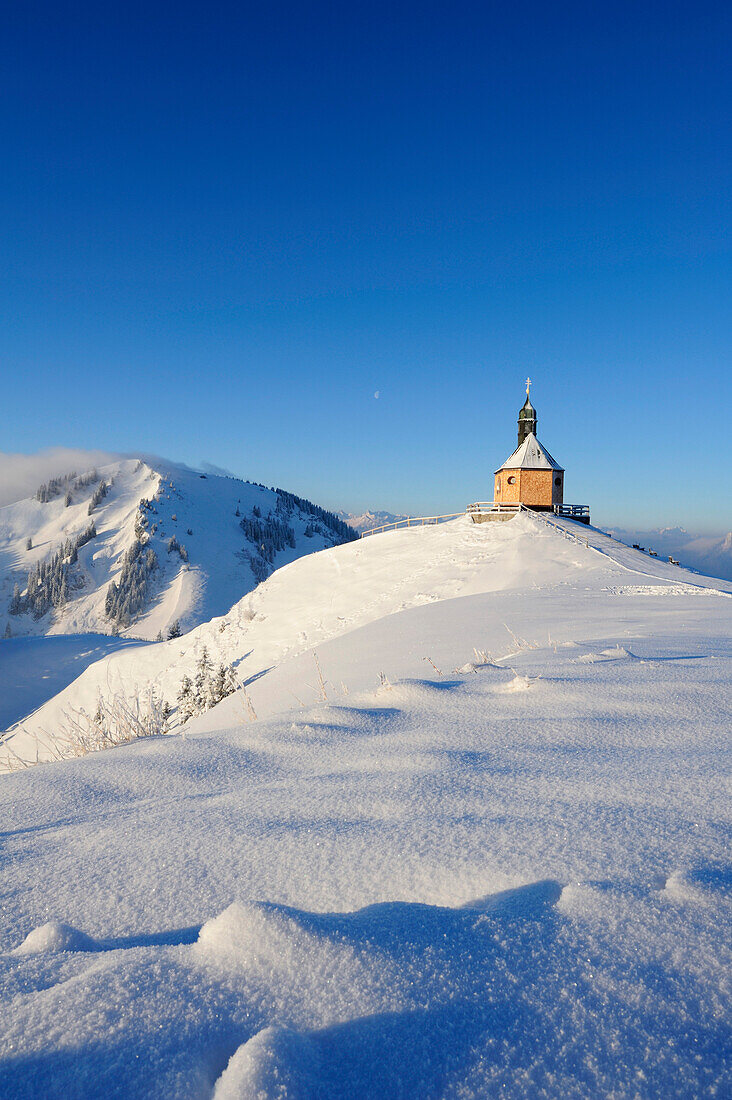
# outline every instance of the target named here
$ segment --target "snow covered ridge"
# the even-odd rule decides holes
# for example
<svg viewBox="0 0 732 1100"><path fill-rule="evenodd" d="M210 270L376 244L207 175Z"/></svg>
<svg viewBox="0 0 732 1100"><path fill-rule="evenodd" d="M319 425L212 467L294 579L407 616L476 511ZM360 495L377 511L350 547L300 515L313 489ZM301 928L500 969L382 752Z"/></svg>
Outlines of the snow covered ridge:
<svg viewBox="0 0 732 1100"><path fill-rule="evenodd" d="M225 611L274 569L302 555L356 536L339 518L285 491L163 464L155 469L141 460L124 460L95 470L50 479L40 486L34 497L0 509L0 626L7 636L98 632L123 634L146 639L186 630Z"/></svg>
<svg viewBox="0 0 732 1100"><path fill-rule="evenodd" d="M50 760L64 754L63 744L78 741L78 715L94 716L100 708L128 713L140 706L167 716L165 729L175 731L186 716L199 713L198 696L226 683L231 669L242 688L202 717L193 718L193 728L221 726L276 714L322 695L318 657L325 661L330 642L400 612L453 599L505 591L519 608L528 593L539 607L539 593L592 591L599 607L609 607L638 593L645 606L660 588L676 596L710 591L716 601L732 591L729 582L708 582L674 566L652 559L583 526L582 537L590 537L587 548L528 516L522 514L508 523L473 525L466 516L439 526L396 531L310 555L279 569L227 613L172 641L117 653L90 666L75 682L9 731L0 744L0 767L16 767L21 761ZM372 651L337 671L326 668L323 675L349 690L372 683L390 668L372 666L381 651L376 641ZM514 627L516 611L508 607L504 619L490 628L497 629L503 649L513 639L504 624ZM190 685L197 685L203 667L208 678L191 696ZM139 719L150 728L164 732L142 713ZM435 655L428 650L419 653L418 663ZM338 652L349 652L346 638Z"/></svg>

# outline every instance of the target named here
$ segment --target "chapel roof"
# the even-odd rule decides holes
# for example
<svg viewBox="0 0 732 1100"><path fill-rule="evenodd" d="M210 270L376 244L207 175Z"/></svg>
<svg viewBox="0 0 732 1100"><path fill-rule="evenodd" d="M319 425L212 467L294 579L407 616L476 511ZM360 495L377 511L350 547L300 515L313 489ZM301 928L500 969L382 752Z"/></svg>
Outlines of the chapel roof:
<svg viewBox="0 0 732 1100"><path fill-rule="evenodd" d="M518 448L509 457L499 469L551 469L563 472L564 468L559 465L537 439L533 432L530 432Z"/></svg>

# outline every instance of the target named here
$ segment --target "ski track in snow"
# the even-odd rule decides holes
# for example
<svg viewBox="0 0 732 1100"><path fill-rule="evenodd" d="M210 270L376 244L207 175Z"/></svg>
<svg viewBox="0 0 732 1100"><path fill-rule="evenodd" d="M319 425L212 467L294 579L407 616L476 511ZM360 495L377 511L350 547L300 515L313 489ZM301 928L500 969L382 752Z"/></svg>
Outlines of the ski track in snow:
<svg viewBox="0 0 732 1100"><path fill-rule="evenodd" d="M405 532L304 559L276 575L223 620L147 653L196 653L204 638L254 652L252 672L273 666L249 686L261 720L249 722L237 698L227 700L174 736L3 776L2 847L0 1096L7 1097L275 1098L320 1097L682 1097L723 1096L729 1087L729 924L732 916L728 785L732 606L723 593L680 583L674 567L655 562L648 585L626 585L627 568L523 519L490 531L457 525ZM310 647L315 640L326 687L323 699ZM657 599L650 589L675 587L672 599Z"/></svg>

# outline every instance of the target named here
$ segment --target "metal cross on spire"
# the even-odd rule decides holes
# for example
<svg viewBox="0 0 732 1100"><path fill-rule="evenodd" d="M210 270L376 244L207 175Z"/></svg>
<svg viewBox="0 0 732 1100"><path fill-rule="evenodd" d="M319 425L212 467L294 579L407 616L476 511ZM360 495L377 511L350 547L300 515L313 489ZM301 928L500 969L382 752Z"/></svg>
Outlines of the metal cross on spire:
<svg viewBox="0 0 732 1100"><path fill-rule="evenodd" d="M531 380L528 376L526 382L526 389L527 397L531 396L530 395L530 385L532 384Z"/></svg>

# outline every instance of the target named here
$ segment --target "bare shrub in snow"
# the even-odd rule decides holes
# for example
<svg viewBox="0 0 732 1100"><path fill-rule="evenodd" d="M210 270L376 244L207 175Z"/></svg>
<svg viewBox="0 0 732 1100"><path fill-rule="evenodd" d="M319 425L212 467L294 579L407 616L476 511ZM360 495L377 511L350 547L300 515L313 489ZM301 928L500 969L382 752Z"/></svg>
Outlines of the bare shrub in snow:
<svg viewBox="0 0 732 1100"><path fill-rule="evenodd" d="M517 652L530 649L536 649L538 644L532 643L522 637L517 635L506 623L503 624L509 634L516 647Z"/></svg>
<svg viewBox="0 0 732 1100"><path fill-rule="evenodd" d="M163 735L169 732L168 720L170 713L170 706L150 688L143 702L137 697L130 701L119 694L106 698L100 696L94 716L90 717L83 709L65 711L65 725L56 741L63 759L80 756L146 737Z"/></svg>
<svg viewBox="0 0 732 1100"><path fill-rule="evenodd" d="M326 682L323 676L322 670L318 659L317 652L313 650L313 655L318 677L319 685L319 692L322 699L327 702L328 698L326 687Z"/></svg>
<svg viewBox="0 0 732 1100"><path fill-rule="evenodd" d="M141 700L138 696L131 701L118 693L107 698L100 696L93 716L82 708L70 708L63 712L63 721L53 738L37 739L36 760L22 760L14 754L8 756L7 763L10 771L40 763L40 749L50 752L52 759L59 761L72 759L148 737L169 734L170 705L151 688Z"/></svg>

